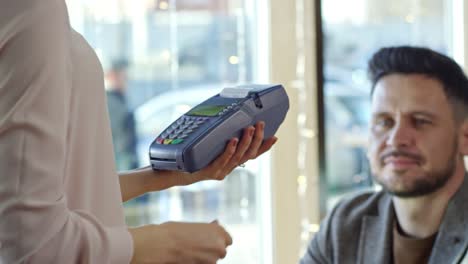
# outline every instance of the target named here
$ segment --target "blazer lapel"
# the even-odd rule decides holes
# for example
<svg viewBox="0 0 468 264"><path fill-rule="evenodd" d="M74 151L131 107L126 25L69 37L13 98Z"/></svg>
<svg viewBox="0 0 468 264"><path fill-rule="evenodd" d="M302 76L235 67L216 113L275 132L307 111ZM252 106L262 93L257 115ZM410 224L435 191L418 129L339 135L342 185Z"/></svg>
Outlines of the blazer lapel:
<svg viewBox="0 0 468 264"><path fill-rule="evenodd" d="M359 243L357 257L357 263L363 264L370 263L382 263L380 264L390 263L392 251L392 225L394 216L393 207L390 195L385 194L379 204L379 211L377 215L368 215L363 218L361 232L359 238Z"/></svg>
<svg viewBox="0 0 468 264"><path fill-rule="evenodd" d="M460 263L468 245L468 186L467 175L465 175L464 181L459 189L449 203L436 239L429 262L430 264L443 263Z"/></svg>
<svg viewBox="0 0 468 264"><path fill-rule="evenodd" d="M457 256L456 261L455 259L454 263L461 264L468 264L468 257L467 253L468 253L467 251L468 249L466 245L465 246L464 252L463 252Z"/></svg>

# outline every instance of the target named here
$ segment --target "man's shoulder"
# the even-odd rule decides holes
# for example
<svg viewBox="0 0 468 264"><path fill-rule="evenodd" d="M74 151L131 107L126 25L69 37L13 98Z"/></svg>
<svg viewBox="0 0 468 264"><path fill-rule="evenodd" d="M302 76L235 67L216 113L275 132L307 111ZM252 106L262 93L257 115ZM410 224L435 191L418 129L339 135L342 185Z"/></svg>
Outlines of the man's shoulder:
<svg viewBox="0 0 468 264"><path fill-rule="evenodd" d="M347 221L345 222L360 220L365 216L378 216L382 210L387 210L391 203L391 196L385 192L381 191L367 190L348 195L342 198L334 208L330 214L330 217L337 219L340 221Z"/></svg>
<svg viewBox="0 0 468 264"><path fill-rule="evenodd" d="M301 261L301 264L318 263L356 263L358 258L361 236L366 229L364 220L367 218L372 219L380 219L379 223L383 223L378 228L379 232L386 230L385 225L388 221L384 221L381 219L388 219L391 206L391 196L385 192L371 190L348 195L340 200L328 214L320 226L319 232L315 234L311 242L305 255Z"/></svg>

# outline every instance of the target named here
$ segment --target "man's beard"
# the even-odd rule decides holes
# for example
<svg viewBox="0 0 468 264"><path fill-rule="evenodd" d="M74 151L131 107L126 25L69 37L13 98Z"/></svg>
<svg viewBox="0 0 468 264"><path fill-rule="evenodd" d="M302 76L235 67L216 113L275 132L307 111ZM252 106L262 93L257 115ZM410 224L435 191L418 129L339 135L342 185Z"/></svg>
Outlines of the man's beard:
<svg viewBox="0 0 468 264"><path fill-rule="evenodd" d="M452 176L454 174L456 167L457 151L456 142L453 146L453 151L448 160L445 167L439 170L434 170L426 173L425 177L418 178L413 180L412 185L408 188L404 190L397 190L389 186L378 177L374 176L374 179L382 186L384 190L393 195L398 197L405 198L409 198L423 196L434 192L438 190L444 186Z"/></svg>

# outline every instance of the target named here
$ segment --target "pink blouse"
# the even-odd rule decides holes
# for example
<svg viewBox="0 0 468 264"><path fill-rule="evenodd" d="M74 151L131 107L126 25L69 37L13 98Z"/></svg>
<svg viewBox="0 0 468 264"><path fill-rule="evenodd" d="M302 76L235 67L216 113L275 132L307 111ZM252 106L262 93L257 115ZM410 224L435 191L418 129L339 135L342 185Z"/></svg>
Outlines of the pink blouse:
<svg viewBox="0 0 468 264"><path fill-rule="evenodd" d="M133 242L125 224L119 183L114 163L112 142L106 103L102 68L93 50L80 35L71 29L64 0L0 0L0 263L129 263L133 253Z"/></svg>

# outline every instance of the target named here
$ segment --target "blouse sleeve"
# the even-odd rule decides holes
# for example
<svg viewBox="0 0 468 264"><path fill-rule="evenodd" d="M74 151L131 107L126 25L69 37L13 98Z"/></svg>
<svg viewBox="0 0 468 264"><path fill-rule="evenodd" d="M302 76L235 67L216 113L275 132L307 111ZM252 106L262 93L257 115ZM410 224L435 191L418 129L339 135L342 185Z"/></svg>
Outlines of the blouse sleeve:
<svg viewBox="0 0 468 264"><path fill-rule="evenodd" d="M72 86L70 52L70 28L64 0L0 0L0 208L0 263L129 263L133 253L131 237L126 227L109 227L102 224L98 219L84 212L70 210L67 206L67 197L64 191L64 175L66 166L67 144L67 128L69 124L69 105Z"/></svg>

